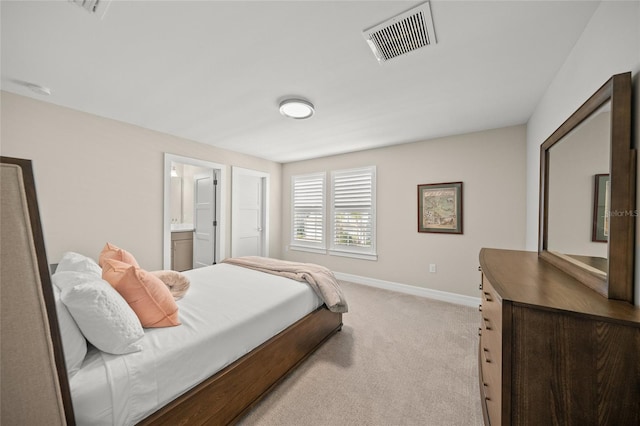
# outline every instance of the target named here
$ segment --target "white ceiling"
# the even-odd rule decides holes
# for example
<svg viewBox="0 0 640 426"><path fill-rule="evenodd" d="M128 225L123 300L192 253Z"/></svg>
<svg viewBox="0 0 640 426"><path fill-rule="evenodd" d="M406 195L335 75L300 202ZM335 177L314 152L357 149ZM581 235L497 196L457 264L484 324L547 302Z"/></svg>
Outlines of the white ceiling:
<svg viewBox="0 0 640 426"><path fill-rule="evenodd" d="M280 162L286 162L525 123L600 2L594 1L431 1L431 9L438 43L381 65L376 61L360 32L414 6L422 1L111 1L103 20L65 0L33 1L1 1L1 86L4 90L208 144ZM278 113L278 105L283 96L304 96L315 104L317 114L308 120L287 119ZM49 87L52 95L43 97L18 84L19 80Z"/></svg>

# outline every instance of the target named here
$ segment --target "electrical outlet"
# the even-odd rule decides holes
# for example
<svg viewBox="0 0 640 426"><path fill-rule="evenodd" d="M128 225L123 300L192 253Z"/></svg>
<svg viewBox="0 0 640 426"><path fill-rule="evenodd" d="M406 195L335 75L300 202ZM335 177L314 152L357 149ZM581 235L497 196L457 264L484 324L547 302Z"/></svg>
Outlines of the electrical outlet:
<svg viewBox="0 0 640 426"><path fill-rule="evenodd" d="M436 264L429 264L429 272L432 273L436 273Z"/></svg>

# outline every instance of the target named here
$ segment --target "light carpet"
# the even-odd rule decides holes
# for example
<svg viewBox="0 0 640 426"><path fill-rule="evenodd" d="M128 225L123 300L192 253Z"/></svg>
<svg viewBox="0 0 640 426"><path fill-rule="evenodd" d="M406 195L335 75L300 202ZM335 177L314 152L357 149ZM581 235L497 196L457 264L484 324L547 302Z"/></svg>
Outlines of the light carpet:
<svg viewBox="0 0 640 426"><path fill-rule="evenodd" d="M247 414L238 424L245 426L320 426L357 425L386 426L405 425L412 426L483 425L478 385L477 354L479 314L477 309L351 283L342 282L342 287L349 304L349 312L343 315L343 329L332 337Z"/></svg>

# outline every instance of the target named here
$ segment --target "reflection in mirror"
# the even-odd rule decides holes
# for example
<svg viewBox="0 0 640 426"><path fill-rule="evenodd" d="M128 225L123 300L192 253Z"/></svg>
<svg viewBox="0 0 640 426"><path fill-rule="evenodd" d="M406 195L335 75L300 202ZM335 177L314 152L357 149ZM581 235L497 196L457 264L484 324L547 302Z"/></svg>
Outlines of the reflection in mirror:
<svg viewBox="0 0 640 426"><path fill-rule="evenodd" d="M560 254L568 255L574 260L590 267L594 267L603 273L607 273L607 245L592 240L594 205L595 199L594 176L598 174L609 174L610 142L610 101L609 101L569 133L558 143L549 149L548 172L549 191L548 196L548 229L547 250Z"/></svg>

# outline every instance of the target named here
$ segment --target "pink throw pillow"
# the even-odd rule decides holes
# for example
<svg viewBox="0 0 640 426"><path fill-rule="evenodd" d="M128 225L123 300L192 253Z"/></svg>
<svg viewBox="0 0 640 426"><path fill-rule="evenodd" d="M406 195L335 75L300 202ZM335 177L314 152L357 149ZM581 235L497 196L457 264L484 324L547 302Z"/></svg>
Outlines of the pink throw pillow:
<svg viewBox="0 0 640 426"><path fill-rule="evenodd" d="M139 265L133 255L127 251L116 246L110 243L106 243L105 247L103 249L100 254L98 263L101 268L103 268L106 260L114 259L134 266L139 268Z"/></svg>
<svg viewBox="0 0 640 426"><path fill-rule="evenodd" d="M138 317L143 327L148 328L166 327L180 325L178 317L178 307L169 289L159 278L148 272L135 266L116 260L111 259L105 261L102 274L103 279L110 283L127 302Z"/></svg>

